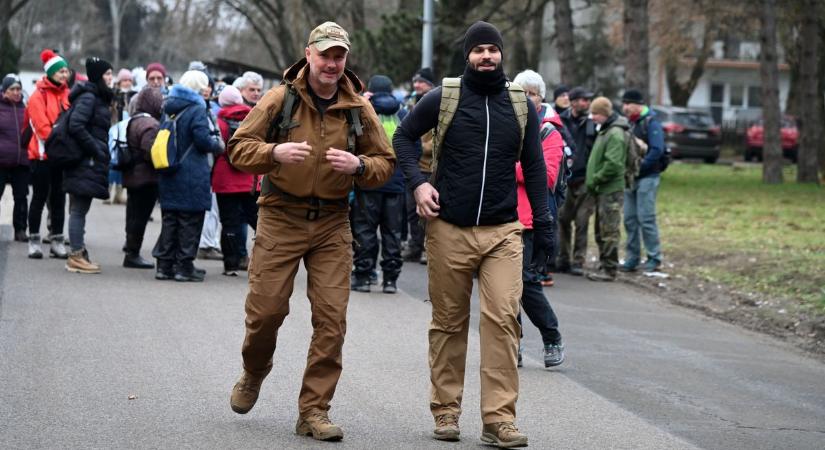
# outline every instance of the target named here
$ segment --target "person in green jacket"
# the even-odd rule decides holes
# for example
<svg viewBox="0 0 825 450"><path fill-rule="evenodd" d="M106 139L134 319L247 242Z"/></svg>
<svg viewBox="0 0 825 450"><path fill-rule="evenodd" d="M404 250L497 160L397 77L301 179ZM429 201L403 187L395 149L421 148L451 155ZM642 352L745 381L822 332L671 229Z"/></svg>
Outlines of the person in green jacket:
<svg viewBox="0 0 825 450"><path fill-rule="evenodd" d="M586 174L586 187L588 192L594 196L596 204L595 227L595 236L599 251L600 261L599 271L587 274L589 279L595 281L615 281L618 265L618 247L620 239L620 227L623 204L623 193L625 186L625 164L628 143L625 132L630 128L626 119L615 112L609 99L605 97L597 97L591 104L592 120L601 126L588 160Z"/></svg>

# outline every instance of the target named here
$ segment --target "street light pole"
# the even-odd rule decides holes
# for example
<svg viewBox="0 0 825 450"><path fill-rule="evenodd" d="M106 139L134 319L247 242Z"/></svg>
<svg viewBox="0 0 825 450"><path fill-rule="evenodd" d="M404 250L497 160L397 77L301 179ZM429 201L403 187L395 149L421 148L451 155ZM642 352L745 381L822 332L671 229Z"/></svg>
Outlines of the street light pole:
<svg viewBox="0 0 825 450"><path fill-rule="evenodd" d="M433 58L433 33L434 9L433 0L424 0L423 9L423 22L422 45L422 61L421 66L422 68L427 67L432 68Z"/></svg>

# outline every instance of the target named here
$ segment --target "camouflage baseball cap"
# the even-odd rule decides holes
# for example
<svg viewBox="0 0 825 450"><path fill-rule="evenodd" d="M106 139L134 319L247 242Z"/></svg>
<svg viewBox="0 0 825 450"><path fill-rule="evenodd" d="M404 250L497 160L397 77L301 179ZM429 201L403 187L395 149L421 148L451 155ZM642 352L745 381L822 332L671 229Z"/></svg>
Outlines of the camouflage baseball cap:
<svg viewBox="0 0 825 450"><path fill-rule="evenodd" d="M335 46L339 46L349 50L351 45L347 33L341 26L334 22L325 22L314 29L310 34L307 46L314 44L319 51L324 51Z"/></svg>

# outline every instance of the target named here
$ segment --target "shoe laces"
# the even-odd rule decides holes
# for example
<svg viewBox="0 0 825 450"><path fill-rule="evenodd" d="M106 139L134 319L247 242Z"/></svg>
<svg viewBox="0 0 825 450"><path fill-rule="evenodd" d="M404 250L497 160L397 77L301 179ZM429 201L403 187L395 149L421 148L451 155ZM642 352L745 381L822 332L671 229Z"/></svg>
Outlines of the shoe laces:
<svg viewBox="0 0 825 450"><path fill-rule="evenodd" d="M328 413L323 411L315 411L310 414L310 417L321 424L326 425L332 425L332 423L328 416Z"/></svg>
<svg viewBox="0 0 825 450"><path fill-rule="evenodd" d="M452 414L445 414L437 416L437 427L452 426L456 426L458 419L456 415Z"/></svg>
<svg viewBox="0 0 825 450"><path fill-rule="evenodd" d="M517 428L514 424L513 422L502 422L499 426L498 431L500 435L507 434L516 434L519 432Z"/></svg>
<svg viewBox="0 0 825 450"><path fill-rule="evenodd" d="M238 390L243 391L256 392L259 390L256 388L257 384L253 379L253 378L247 375L244 375L239 384Z"/></svg>

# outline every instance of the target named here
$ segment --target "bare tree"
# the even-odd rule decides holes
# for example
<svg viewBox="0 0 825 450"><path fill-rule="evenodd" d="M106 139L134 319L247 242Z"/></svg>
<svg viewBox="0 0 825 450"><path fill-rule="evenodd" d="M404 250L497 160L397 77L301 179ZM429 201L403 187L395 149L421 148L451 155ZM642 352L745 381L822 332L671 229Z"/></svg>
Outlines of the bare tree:
<svg viewBox="0 0 825 450"><path fill-rule="evenodd" d="M818 13L821 7L818 0L802 0L805 13L801 18L800 35L800 80L802 100L800 107L799 127L801 136L797 162L798 166L797 181L801 183L819 183L817 157L820 140L820 132L821 123L818 97L822 95L818 90L818 63L820 40L818 29Z"/></svg>
<svg viewBox="0 0 825 450"><path fill-rule="evenodd" d="M11 20L28 2L28 0L0 0L0 70L3 74L7 72L17 71L17 63L19 62L20 52L14 45L9 28L9 24Z"/></svg>
<svg viewBox="0 0 825 450"><path fill-rule="evenodd" d="M779 184L783 182L782 164L781 131L780 117L777 48L776 12L776 0L762 0L760 17L761 23L760 44L761 42L760 69L762 94L763 120L763 182L769 184Z"/></svg>
<svg viewBox="0 0 825 450"><path fill-rule="evenodd" d="M575 76L575 66L576 58L574 29L572 17L572 10L570 4L570 0L554 0L554 18L556 29L556 43L560 68L560 80L562 84L572 85L576 83Z"/></svg>
<svg viewBox="0 0 825 450"><path fill-rule="evenodd" d="M112 64L116 71L120 66L121 44L121 25L126 11L132 0L108 0L109 11L112 24L113 59Z"/></svg>
<svg viewBox="0 0 825 450"><path fill-rule="evenodd" d="M625 86L639 89L645 96L649 96L649 50L648 27L648 0L624 0L623 22L624 28L624 43L626 55L625 62Z"/></svg>

